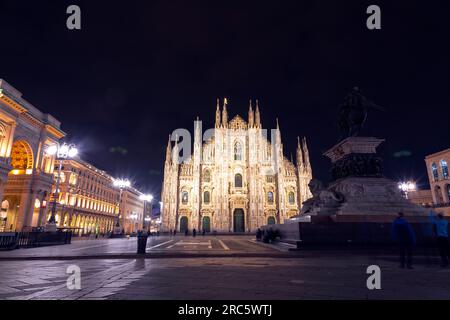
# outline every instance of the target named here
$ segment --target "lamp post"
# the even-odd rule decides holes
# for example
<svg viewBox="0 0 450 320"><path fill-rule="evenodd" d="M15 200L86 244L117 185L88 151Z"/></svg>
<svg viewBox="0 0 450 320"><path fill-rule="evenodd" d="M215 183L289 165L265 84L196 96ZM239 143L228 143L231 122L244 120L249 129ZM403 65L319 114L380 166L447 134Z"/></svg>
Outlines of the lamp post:
<svg viewBox="0 0 450 320"><path fill-rule="evenodd" d="M145 230L146 228L146 222L148 221L146 217L147 207L147 202L150 203L152 202L153 198L154 197L150 194L144 194L140 196L140 200L144 202L143 215L143 224L142 229Z"/></svg>
<svg viewBox="0 0 450 320"><path fill-rule="evenodd" d="M59 189L61 176L62 166L62 160L75 157L79 153L75 145L65 143L61 144L57 143L57 144L51 146L47 148L46 153L51 156L55 156L55 159L59 161L57 179L55 187L54 199L52 207L51 214L46 226L46 231L55 232L57 228L56 225L56 218L57 200L59 196Z"/></svg>
<svg viewBox="0 0 450 320"><path fill-rule="evenodd" d="M416 186L415 182L410 181L407 181L403 182L399 182L398 185L399 189L401 190L404 195L407 200L408 198L408 192L414 191L416 190Z"/></svg>
<svg viewBox="0 0 450 320"><path fill-rule="evenodd" d="M131 186L131 184L129 180L123 179L116 179L113 181L113 185L118 188L119 188L120 192L119 197L119 205L118 203L119 208L119 212L118 212L116 224L113 231L113 235L116 234L121 234L122 232L120 224L121 212L121 205L122 199L123 189Z"/></svg>

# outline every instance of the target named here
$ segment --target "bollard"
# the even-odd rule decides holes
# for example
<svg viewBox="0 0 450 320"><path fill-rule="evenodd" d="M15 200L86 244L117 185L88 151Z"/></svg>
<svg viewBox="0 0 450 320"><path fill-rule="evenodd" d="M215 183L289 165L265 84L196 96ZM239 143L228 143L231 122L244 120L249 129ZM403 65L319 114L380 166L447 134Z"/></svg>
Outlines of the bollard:
<svg viewBox="0 0 450 320"><path fill-rule="evenodd" d="M146 250L147 242L148 237L147 234L141 233L139 235L138 233L137 240L138 244L137 249L137 254L146 254Z"/></svg>

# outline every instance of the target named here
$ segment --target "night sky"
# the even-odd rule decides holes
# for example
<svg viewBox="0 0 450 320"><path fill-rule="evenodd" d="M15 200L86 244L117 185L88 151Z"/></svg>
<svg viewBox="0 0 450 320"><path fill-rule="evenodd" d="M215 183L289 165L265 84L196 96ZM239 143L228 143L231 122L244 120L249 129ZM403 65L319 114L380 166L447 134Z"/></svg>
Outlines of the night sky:
<svg viewBox="0 0 450 320"><path fill-rule="evenodd" d="M286 156L294 153L298 135L308 137L314 176L324 181L329 179L329 161L321 154L337 142L338 132L336 123L338 107L353 86L358 85L367 97L385 108L386 112L372 112L362 134L387 139L379 150L384 158L384 174L393 179L417 179L424 188L427 180L424 156L448 148L450 105L450 57L448 15L449 1L210 1L53 1L0 1L0 76L22 92L25 98L42 111L53 115L61 121L68 140L80 146L82 158L118 177L130 177L141 190L159 197L168 135L176 128L186 128L192 131L194 119L199 115L206 129L213 125L217 98L228 97L230 118L237 114L247 118L248 99L259 99L264 128L275 128L275 118L279 118ZM66 27L66 8L72 4L80 5L82 12L82 31L69 31ZM382 12L382 30L369 31L366 27L366 8L372 4L380 5Z"/></svg>

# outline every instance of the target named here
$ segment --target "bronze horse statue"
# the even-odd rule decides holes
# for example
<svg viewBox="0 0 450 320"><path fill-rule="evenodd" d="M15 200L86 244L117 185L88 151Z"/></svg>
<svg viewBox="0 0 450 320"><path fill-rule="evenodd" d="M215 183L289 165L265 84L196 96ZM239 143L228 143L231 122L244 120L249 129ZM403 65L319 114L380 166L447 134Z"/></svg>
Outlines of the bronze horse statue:
<svg viewBox="0 0 450 320"><path fill-rule="evenodd" d="M345 97L344 103L340 105L339 118L338 124L341 135L341 140L350 137L358 136L361 130L367 119L368 111L371 110L375 110L384 111L384 108L377 105L362 95L361 91L358 87L354 87L350 93Z"/></svg>

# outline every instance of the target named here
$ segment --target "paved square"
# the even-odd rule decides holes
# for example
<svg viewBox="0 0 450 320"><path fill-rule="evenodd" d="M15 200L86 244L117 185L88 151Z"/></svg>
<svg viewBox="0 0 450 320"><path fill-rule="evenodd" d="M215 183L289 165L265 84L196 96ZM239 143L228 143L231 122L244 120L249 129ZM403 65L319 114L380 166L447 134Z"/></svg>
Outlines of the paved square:
<svg viewBox="0 0 450 320"><path fill-rule="evenodd" d="M312 252L295 256L282 249L256 243L249 237L224 236L218 237L195 237L156 237L149 239L146 258L135 258L136 239L123 239L88 241L76 241L70 246L26 249L0 253L2 269L0 276L0 299L42 300L67 299L99 300L112 299L259 299L265 300L284 299L450 299L450 269L442 269L435 265L426 266L423 258L417 257L415 270L398 269L396 257L388 255L368 255L344 252ZM381 290L367 290L367 267L374 264L381 267ZM81 290L69 290L66 283L69 276L66 271L71 264L81 268ZM119 253L124 255L120 258L108 258L108 254L114 257ZM166 252L170 252L170 257L155 255ZM244 257L255 253L263 255L259 257ZM43 260L37 260L39 255L49 257ZM189 252L193 256L177 256ZM201 256L194 255L202 252Z"/></svg>

